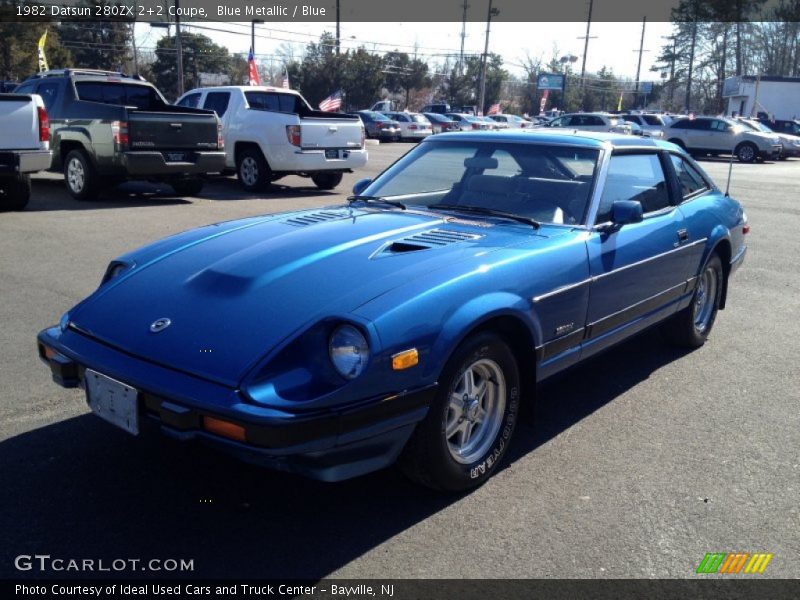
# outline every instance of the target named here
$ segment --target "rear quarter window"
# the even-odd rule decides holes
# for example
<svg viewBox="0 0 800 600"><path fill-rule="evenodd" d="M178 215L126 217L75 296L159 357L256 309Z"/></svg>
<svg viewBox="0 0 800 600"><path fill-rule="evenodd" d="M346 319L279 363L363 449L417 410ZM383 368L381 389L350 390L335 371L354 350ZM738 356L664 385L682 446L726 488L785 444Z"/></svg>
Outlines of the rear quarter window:
<svg viewBox="0 0 800 600"><path fill-rule="evenodd" d="M212 110L216 113L218 117L223 117L227 110L230 99L230 92L209 92L206 97L203 109Z"/></svg>

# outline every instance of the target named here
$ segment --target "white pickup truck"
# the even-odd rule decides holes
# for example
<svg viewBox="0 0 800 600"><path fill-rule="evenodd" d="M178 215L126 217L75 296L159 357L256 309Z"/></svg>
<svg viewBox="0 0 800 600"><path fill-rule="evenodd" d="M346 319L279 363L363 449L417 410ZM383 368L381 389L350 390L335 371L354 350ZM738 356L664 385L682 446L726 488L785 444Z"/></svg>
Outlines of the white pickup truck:
<svg viewBox="0 0 800 600"><path fill-rule="evenodd" d="M29 201L31 188L30 173L48 169L51 162L52 154L49 148L49 120L41 97L37 95L15 94L0 94L0 210L22 210Z"/></svg>
<svg viewBox="0 0 800 600"><path fill-rule="evenodd" d="M344 173L366 165L365 131L359 118L347 115L313 110L298 92L282 88L254 86L221 86L194 89L181 96L175 104L181 106L214 110L221 120L226 152L226 167L231 170L235 169L241 184L247 191L259 191L279 178L292 174L311 178L319 189L331 190L340 183Z"/></svg>

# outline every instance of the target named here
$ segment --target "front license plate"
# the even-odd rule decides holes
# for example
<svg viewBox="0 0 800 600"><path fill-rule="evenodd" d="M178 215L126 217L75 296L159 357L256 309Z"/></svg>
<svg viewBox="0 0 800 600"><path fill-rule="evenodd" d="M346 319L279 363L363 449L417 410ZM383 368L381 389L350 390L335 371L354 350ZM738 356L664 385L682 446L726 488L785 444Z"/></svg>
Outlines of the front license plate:
<svg viewBox="0 0 800 600"><path fill-rule="evenodd" d="M340 156L338 150L334 149L328 149L330 150L325 150L325 158L328 159L336 159Z"/></svg>
<svg viewBox="0 0 800 600"><path fill-rule="evenodd" d="M137 401L138 393L136 389L90 369L85 370L85 385L88 403L93 412L100 417L134 435L139 435L139 426L138 405Z"/></svg>

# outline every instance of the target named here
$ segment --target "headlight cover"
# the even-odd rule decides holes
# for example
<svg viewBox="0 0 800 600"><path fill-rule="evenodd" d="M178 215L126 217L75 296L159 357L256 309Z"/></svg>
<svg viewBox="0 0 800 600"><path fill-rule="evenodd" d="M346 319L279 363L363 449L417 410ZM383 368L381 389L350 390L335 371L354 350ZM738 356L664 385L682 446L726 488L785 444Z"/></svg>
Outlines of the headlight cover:
<svg viewBox="0 0 800 600"><path fill-rule="evenodd" d="M357 328L351 325L340 325L331 333L329 344L329 355L332 363L339 374L348 379L353 379L359 376L365 369L370 355L369 346L365 337Z"/></svg>

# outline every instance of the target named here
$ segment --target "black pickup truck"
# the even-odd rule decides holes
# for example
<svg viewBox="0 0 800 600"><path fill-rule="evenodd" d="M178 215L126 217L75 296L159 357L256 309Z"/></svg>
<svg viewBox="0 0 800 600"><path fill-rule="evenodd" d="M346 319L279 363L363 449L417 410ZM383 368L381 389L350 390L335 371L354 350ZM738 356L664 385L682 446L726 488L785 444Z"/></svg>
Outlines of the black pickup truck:
<svg viewBox="0 0 800 600"><path fill-rule="evenodd" d="M203 182L200 176L206 173L221 172L225 166L225 155L219 120L213 111L174 106L168 103L154 86L137 76L132 77L116 72L66 69L39 73L25 80L17 89L17 93L40 94L50 117L52 159L51 170L63 171L68 191L75 199L95 199L103 189L128 180L164 181L170 184L178 195L194 195L200 192Z"/></svg>

